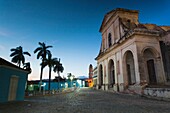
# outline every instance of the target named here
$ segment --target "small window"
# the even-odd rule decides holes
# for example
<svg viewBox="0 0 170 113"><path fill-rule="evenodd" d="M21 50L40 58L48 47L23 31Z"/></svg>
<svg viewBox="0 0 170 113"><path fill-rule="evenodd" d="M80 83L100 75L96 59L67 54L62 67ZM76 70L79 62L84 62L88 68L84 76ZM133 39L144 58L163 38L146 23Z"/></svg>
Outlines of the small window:
<svg viewBox="0 0 170 113"><path fill-rule="evenodd" d="M108 38L108 44L110 48L112 44L112 38L111 33L109 33Z"/></svg>
<svg viewBox="0 0 170 113"><path fill-rule="evenodd" d="M127 22L129 28L131 29L131 20L128 19Z"/></svg>

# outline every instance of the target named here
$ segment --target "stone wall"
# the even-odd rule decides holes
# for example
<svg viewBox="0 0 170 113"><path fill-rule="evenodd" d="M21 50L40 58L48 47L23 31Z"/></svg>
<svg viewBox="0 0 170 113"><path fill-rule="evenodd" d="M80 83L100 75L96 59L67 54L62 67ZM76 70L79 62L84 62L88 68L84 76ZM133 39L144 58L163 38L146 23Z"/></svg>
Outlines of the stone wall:
<svg viewBox="0 0 170 113"><path fill-rule="evenodd" d="M154 97L163 98L167 99L165 98L170 99L170 88L147 88L145 89L144 90L144 95Z"/></svg>

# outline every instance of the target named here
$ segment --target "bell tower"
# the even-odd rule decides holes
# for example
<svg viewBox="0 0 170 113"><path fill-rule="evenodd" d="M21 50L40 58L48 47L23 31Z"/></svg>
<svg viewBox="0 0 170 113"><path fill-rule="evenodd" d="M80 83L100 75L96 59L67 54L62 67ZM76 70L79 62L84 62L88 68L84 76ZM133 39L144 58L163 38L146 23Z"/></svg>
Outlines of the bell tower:
<svg viewBox="0 0 170 113"><path fill-rule="evenodd" d="M91 63L89 66L89 79L92 79L93 73L93 67Z"/></svg>

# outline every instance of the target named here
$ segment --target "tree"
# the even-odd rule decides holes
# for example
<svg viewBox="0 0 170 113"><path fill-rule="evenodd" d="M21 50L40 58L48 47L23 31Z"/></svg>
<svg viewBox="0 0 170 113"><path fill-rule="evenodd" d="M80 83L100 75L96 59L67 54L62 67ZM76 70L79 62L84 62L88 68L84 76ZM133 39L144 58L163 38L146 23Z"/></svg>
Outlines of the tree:
<svg viewBox="0 0 170 113"><path fill-rule="evenodd" d="M62 73L64 70L64 66L63 68L62 63L60 63L60 58L59 61L56 62L54 66L54 70L53 68L54 72L57 72L58 76L58 87L59 87L60 79L59 80L60 76L60 71ZM58 88L58 89L59 89L59 88Z"/></svg>
<svg viewBox="0 0 170 113"><path fill-rule="evenodd" d="M71 81L70 87L72 87L72 80L74 80L75 76L70 73L69 72L67 76L69 81Z"/></svg>
<svg viewBox="0 0 170 113"><path fill-rule="evenodd" d="M68 73L67 78L68 76L68 80L74 79L76 77L70 73Z"/></svg>
<svg viewBox="0 0 170 113"><path fill-rule="evenodd" d="M14 48L11 49L12 54L11 52L10 57L14 57L12 58L12 62L17 63L17 64L20 68L21 64L21 62L24 66L25 60L24 54L25 55L31 56L32 55L28 52L23 52L23 50L21 46L18 47Z"/></svg>
<svg viewBox="0 0 170 113"><path fill-rule="evenodd" d="M34 53L37 53L37 59L41 58L42 60L41 64L42 63L43 63L46 58L46 56L51 54L50 50L48 50L48 48L52 48L52 46L45 46L47 45L43 42L44 43L39 42L40 47L36 48L34 51ZM43 73L43 66L41 66L40 79L40 83L39 86L40 84L39 88L40 93L41 91L42 77Z"/></svg>
<svg viewBox="0 0 170 113"><path fill-rule="evenodd" d="M53 55L49 54L48 59L44 59L44 62L42 63L41 64L43 68L47 66L49 67L49 82L48 89L50 92L51 82L51 71L55 64L56 64L57 60L57 58L52 58L52 56Z"/></svg>
<svg viewBox="0 0 170 113"><path fill-rule="evenodd" d="M60 64L60 58L59 61L57 61L54 67L54 72L57 72L58 76L60 76L60 71L62 73L64 71L64 67L63 67L61 62Z"/></svg>
<svg viewBox="0 0 170 113"><path fill-rule="evenodd" d="M30 62L27 62L26 64L25 62L23 67L24 69L29 71L29 74L32 72L30 64Z"/></svg>

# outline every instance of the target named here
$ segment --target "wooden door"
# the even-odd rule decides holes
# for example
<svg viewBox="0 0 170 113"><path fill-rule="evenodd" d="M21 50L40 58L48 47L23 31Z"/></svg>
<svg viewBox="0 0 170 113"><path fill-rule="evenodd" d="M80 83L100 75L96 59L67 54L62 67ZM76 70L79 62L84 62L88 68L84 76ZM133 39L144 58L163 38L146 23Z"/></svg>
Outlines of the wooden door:
<svg viewBox="0 0 170 113"><path fill-rule="evenodd" d="M112 75L113 79L112 77L113 80L113 84L115 84L115 72L113 68L112 73L113 77Z"/></svg>
<svg viewBox="0 0 170 113"><path fill-rule="evenodd" d="M132 84L131 77L131 71L130 66L131 65L127 64L127 70L128 80L128 84L131 85Z"/></svg>
<svg viewBox="0 0 170 113"><path fill-rule="evenodd" d="M16 100L16 97L18 85L18 81L19 77L17 76L12 76L10 80L9 92L8 97L8 101L11 101Z"/></svg>
<svg viewBox="0 0 170 113"><path fill-rule="evenodd" d="M154 64L154 60L152 59L147 61L147 66L148 70L149 80L150 84L156 84L157 81L156 80L155 68Z"/></svg>

